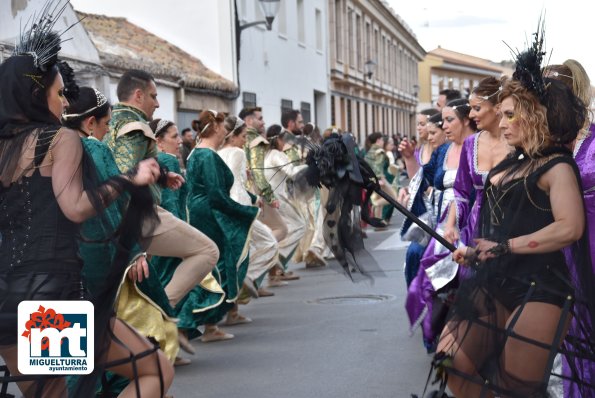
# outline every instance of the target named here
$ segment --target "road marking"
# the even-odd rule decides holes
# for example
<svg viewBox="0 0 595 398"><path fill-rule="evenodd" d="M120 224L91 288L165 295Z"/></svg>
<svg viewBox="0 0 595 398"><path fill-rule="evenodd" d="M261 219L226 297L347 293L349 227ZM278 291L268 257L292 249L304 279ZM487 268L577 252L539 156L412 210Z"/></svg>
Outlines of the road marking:
<svg viewBox="0 0 595 398"><path fill-rule="evenodd" d="M396 250L400 249L407 248L410 242L402 241L400 235L400 230L397 229L390 237L386 239L375 248L375 250Z"/></svg>

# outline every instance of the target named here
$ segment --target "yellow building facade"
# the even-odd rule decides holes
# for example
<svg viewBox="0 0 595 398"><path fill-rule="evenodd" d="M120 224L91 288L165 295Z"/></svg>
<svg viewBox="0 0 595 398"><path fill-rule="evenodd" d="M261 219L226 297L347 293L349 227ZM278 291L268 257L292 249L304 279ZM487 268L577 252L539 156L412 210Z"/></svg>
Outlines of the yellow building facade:
<svg viewBox="0 0 595 398"><path fill-rule="evenodd" d="M478 83L482 79L488 76L493 76L498 78L504 75L510 75L513 70L488 60L438 47L438 48L428 52L422 62L420 62L418 67L419 73L419 82L420 88L418 110L424 109L434 106L438 97L440 91L444 89L455 89L460 91L463 95L468 95Z"/></svg>

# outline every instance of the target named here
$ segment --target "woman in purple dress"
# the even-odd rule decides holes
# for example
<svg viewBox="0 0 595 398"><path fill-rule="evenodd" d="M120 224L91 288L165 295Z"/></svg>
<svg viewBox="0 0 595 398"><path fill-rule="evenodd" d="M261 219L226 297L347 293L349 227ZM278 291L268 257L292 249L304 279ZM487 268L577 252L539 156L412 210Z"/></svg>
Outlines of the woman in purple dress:
<svg viewBox="0 0 595 398"><path fill-rule="evenodd" d="M479 85L473 90L469 100L471 108L469 116L476 124L480 132L471 136L464 142L458 171L454 186L455 199L451 205L451 209L444 231L445 238L453 243L460 239L461 243L468 246L472 238L481 205L486 176L490 170L504 159L511 149L504 139L498 126L501 118L498 112L498 97L503 81L492 77L487 77L480 81Z"/></svg>
<svg viewBox="0 0 595 398"><path fill-rule="evenodd" d="M446 248L432 239L423 254L418 272L409 287L406 303L406 307L413 329L420 323L422 328L424 344L429 353L434 351L437 337L442 329L446 313L442 314L440 309L447 308L441 305L434 307L433 302L437 291L442 288L452 279L445 276L448 270L459 268L455 262L453 266L448 263L453 263ZM443 234L445 222L448 218L448 211L451 202L454 198L454 192L453 188L464 141L473 134L476 128L474 121L469 118L470 105L466 98L450 101L442 110L443 128L450 145L444 154L442 162L434 177L434 186L442 191L436 230L439 234Z"/></svg>
<svg viewBox="0 0 595 398"><path fill-rule="evenodd" d="M573 147L573 154L581 176L586 217L588 227L591 259L595 258L595 138L595 125L588 120L586 125L579 133ZM545 72L548 76L563 82L571 88L576 96L580 98L587 107L591 102L591 87L590 80L584 69L579 62L570 59L565 61L562 65L550 65ZM586 391L575 383L565 379L563 384L564 390L564 397L573 398L595 397L595 363L587 360L576 360L573 365L564 359L562 366L562 373L565 378L578 378L585 383L589 383L592 387ZM569 249L565 251L571 275L575 279L578 273ZM569 331L570 335L579 336L583 334L573 319Z"/></svg>
<svg viewBox="0 0 595 398"><path fill-rule="evenodd" d="M469 99L470 108L469 117L481 132L467 137L463 143L457 172L453 187L454 197L450 204L443 222L443 227L437 230L451 242L461 241L466 246L473 237L473 233L481 205L482 192L487 173L510 152L510 148L501 135L499 127L500 119L498 112L498 95L503 82L493 77L488 77L483 79L473 91ZM426 343L435 341L436 334L440 332L448 308L444 303L457 282L451 283L463 270L452 259L447 249L440 245L435 245L427 249L422 260L422 266L426 273L418 277L424 281L424 300L429 313L423 317L424 339Z"/></svg>

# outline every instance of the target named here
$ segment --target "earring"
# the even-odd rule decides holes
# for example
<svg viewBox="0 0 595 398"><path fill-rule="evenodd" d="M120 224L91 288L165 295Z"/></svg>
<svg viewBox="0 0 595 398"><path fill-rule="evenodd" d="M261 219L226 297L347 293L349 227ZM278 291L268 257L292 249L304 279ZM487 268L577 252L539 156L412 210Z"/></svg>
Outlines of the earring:
<svg viewBox="0 0 595 398"><path fill-rule="evenodd" d="M89 135L92 136L94 135L94 133L93 129L91 129Z"/></svg>

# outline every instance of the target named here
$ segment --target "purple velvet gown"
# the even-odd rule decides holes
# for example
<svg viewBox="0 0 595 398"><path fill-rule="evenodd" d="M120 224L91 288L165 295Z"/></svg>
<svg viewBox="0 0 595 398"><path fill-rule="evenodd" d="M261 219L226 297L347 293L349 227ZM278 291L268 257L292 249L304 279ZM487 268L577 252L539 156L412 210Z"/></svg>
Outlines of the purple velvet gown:
<svg viewBox="0 0 595 398"><path fill-rule="evenodd" d="M421 166L423 165L421 157L423 146L423 144L418 147L415 148L414 153L414 157L419 165Z"/></svg>
<svg viewBox="0 0 595 398"><path fill-rule="evenodd" d="M574 154L581 176L589 237L591 258L595 260L595 124L590 124L590 135L583 140L578 141L576 145ZM587 360L580 361L576 360L577 368L580 371L579 378L583 381L595 386L595 363ZM564 397L573 398L591 398L595 397L595 389L582 393L579 386L568 381L564 381ZM568 250L565 252L570 271L572 277L576 279L577 271ZM563 362L563 376L572 377L572 373L568 364L564 357ZM574 335L580 335L577 330L576 324L573 320L569 330L569 334ZM595 272L595 264L592 271Z"/></svg>
<svg viewBox="0 0 595 398"><path fill-rule="evenodd" d="M445 280L439 276L440 270L432 275L436 277L434 281L427 274L428 268L447 270L452 269L452 265L448 263L450 258L450 252L442 245L431 239L423 255L418 272L409 287L405 306L410 320L412 333L419 326L421 326L425 346L430 352L433 347L436 336L440 331L433 330L431 323L432 305L432 299L435 292L434 283L441 283L438 279ZM440 203L440 218L436 230L439 234L443 234L443 229L454 194L453 188L457 171L456 169L447 169L446 160L450 151L446 150L444 155L442 167L436 172L435 187L442 191Z"/></svg>
<svg viewBox="0 0 595 398"><path fill-rule="evenodd" d="M452 259L448 250L441 245L432 240L427 248L421 261L420 271L410 288L407 302L407 306L412 328L422 325L422 331L426 344L436 338L440 330L432 330L431 326L432 302L433 296L437 290L445 286L456 277L464 278L467 269L458 266ZM468 246L473 244L474 233L481 206L484 185L489 171L481 171L478 166L478 147L480 132L465 139L453 188L456 207L456 225L460 233L460 242ZM444 221L447 215L448 209L442 212L444 218L437 229L438 233L443 234Z"/></svg>
<svg viewBox="0 0 595 398"><path fill-rule="evenodd" d="M472 239L476 236L474 233L482 203L483 194L483 190L489 170L485 171L479 170L478 163L478 148L479 138L483 131L467 138L463 145L459 167L454 187L456 206L456 217L457 223L460 233L460 241L467 246L474 246Z"/></svg>

